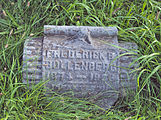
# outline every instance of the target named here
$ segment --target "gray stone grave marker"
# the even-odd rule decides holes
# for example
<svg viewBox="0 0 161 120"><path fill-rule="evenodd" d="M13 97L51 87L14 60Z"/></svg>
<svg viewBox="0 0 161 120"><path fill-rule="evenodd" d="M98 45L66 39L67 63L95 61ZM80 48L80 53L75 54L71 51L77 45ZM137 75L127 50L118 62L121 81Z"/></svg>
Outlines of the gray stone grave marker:
<svg viewBox="0 0 161 120"><path fill-rule="evenodd" d="M133 48L133 46L135 50L138 47L132 43L118 43L117 36L117 29L114 27L96 27L82 26L78 27L74 26L50 26L46 25L44 28L44 37L40 38L34 38L26 40L24 47L24 54L23 59L24 63L23 65L24 73L23 71L24 82L33 82L37 83L41 80L49 80L47 87L60 92L66 92L70 90L74 92L74 96L80 98L88 98L93 102L104 108L108 108L115 103L118 98L121 89L124 84L126 88L135 88L136 81L133 79L128 80L127 74L128 72L127 70L118 68L120 65L128 69L128 64L132 62L132 59L130 59L130 56L125 56L118 59L114 60L120 53L126 51L119 50L116 46L120 46L129 49ZM115 46L110 45L109 44L113 44ZM110 43L106 44L105 43Z"/></svg>

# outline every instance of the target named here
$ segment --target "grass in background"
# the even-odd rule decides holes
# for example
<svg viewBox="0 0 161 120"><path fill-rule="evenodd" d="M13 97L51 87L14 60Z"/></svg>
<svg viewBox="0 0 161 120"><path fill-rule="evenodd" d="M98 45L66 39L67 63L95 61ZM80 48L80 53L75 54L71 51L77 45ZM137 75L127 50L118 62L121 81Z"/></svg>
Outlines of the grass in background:
<svg viewBox="0 0 161 120"><path fill-rule="evenodd" d="M72 2L69 0L0 0L0 80L0 117L2 120L29 119L73 119L77 120L82 119L86 119L90 120L94 119L129 120L160 120L161 116L161 87L160 89L161 81L161 6L161 1L153 0L136 0L132 1L126 0L76 0ZM53 93L53 97L44 96L45 92L43 88L43 83L33 86L31 90L27 90L22 82L22 62L23 42L30 36L34 37L43 36L43 28L44 24L53 25L101 26L116 26L119 30L119 41L126 41L135 42L138 46L138 57L134 62L138 63L137 71L139 71L137 78L137 92L135 96L131 98L130 93L124 99L119 101L116 108L104 111L97 106L77 99L73 99Z"/></svg>

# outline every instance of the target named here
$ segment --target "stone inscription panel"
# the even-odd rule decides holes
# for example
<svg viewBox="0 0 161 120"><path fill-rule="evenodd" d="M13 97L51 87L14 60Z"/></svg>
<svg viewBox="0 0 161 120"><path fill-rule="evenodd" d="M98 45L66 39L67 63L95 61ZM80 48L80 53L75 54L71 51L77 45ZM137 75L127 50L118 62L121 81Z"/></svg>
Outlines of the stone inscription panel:
<svg viewBox="0 0 161 120"><path fill-rule="evenodd" d="M114 47L102 44L101 42L102 38L104 40L110 41L110 40L117 45L117 40L116 38L112 36L104 38L104 36L98 37L94 37L90 35L86 35L85 33L82 33L78 35L75 32L76 36L72 35L61 35L65 32L60 32L58 33L62 33L58 36L55 32L55 34L53 33L48 34L44 37L43 46L43 55L42 70L43 78L45 78L45 80L50 79L49 85L51 88L67 90L71 90L79 92L81 92L81 94L86 94L90 93L95 95L98 93L108 91L117 91L119 87L119 71L118 67L117 67L119 63L118 60L113 61L116 56L117 58L119 50L115 48ZM89 41L85 41L85 39L89 37L90 37ZM48 30L54 29L56 28L48 28ZM82 35L86 36L81 38L78 36L84 36ZM90 34L90 29L89 27L88 31ZM94 31L92 31L92 34L94 34ZM70 28L70 32L72 31ZM59 30L60 31L63 29Z"/></svg>
<svg viewBox="0 0 161 120"><path fill-rule="evenodd" d="M51 50L45 50L43 55L44 57L43 66L43 70L46 71L45 74L45 78L50 78L50 80L55 80L54 86L55 85L60 88L63 87L69 89L74 89L74 85L77 88L81 88L78 90L89 90L93 91L93 90L97 89L103 90L112 89L113 84L117 84L118 81L115 81L115 77L118 73L117 62L114 62L111 66L109 65L112 60L117 56L117 52L116 51L111 49L101 50L91 49L93 50L75 49L76 50L70 49L54 48ZM109 74L112 73L114 74Z"/></svg>

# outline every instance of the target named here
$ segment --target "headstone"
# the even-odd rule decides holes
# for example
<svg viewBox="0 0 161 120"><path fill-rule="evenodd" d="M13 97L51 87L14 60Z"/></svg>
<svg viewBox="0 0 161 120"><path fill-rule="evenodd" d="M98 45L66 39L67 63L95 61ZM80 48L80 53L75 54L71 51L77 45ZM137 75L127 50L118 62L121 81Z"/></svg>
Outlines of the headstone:
<svg viewBox="0 0 161 120"><path fill-rule="evenodd" d="M109 108L115 103L117 99L123 84L125 84L127 88L131 88L131 82L134 89L136 81L134 80L128 81L128 77L124 74L129 72L122 68L120 70L120 65L124 67L124 68L128 68L128 63L132 63L132 59L129 60L130 56L126 56L116 59L123 50L119 50L116 46L120 46L126 48L127 45L132 46L127 49L131 49L133 46L135 50L138 47L132 43L118 43L117 36L117 28L113 27L100 27L78 26L80 27L72 26L50 26L46 25L44 28L44 37L38 38L30 38L25 42L24 49L23 62L24 60L23 69L23 76L24 82L37 83L41 80L49 80L49 82L45 85L55 91L63 93L69 91L73 91L75 97L82 98L88 98L92 102L104 108ZM123 79L124 81L120 81Z"/></svg>
<svg viewBox="0 0 161 120"><path fill-rule="evenodd" d="M136 90L136 85L137 81L136 83L137 77L136 79L137 75L136 69L137 67L137 63L132 63L134 64L130 65L137 57L136 55L137 51L136 52L137 46L135 43L127 42L119 42L119 47L123 48L124 49L119 49L119 53L121 56L119 57L120 67L119 79L120 83L120 90L121 96L126 96L127 89L128 90ZM129 52L127 51L128 49L129 51Z"/></svg>

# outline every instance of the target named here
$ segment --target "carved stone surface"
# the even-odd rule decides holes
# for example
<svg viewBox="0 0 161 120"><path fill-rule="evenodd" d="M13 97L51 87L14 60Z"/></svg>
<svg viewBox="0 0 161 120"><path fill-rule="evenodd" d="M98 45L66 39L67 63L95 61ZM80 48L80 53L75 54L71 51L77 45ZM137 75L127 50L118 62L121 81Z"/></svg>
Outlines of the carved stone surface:
<svg viewBox="0 0 161 120"><path fill-rule="evenodd" d="M119 54L124 56L119 57L120 67L119 79L120 83L120 90L121 96L125 96L126 95L126 91L129 90L135 90L136 88L137 79L136 78L136 73L138 72L134 71L137 67L136 68L137 63L132 63L134 64L130 65L133 61L134 60L137 58L136 55L135 55L136 53L137 45L135 43L127 42L119 42L119 47L124 48L124 49L119 49ZM125 48L127 50L124 50ZM135 54L131 54L134 53L135 53ZM127 55L122 55L125 54ZM127 51L128 50L130 51Z"/></svg>
<svg viewBox="0 0 161 120"><path fill-rule="evenodd" d="M124 84L126 88L135 87L136 81L131 79L128 82L128 77L124 73L128 73L127 69L120 68L121 65L125 68L128 68L128 66L132 61L129 56L124 56L118 59L115 59L120 53L125 51L119 49L114 46L120 46L125 48L128 46L133 46L135 50L138 47L132 43L118 43L117 36L117 29L114 27L88 27L82 26L78 27L74 26L44 26L44 38L34 38L26 40L24 47L24 51L23 60L24 61L23 68L23 74L24 82L32 82L37 83L41 80L50 80L46 85L50 88L57 91L62 92L73 91L75 97L86 98L104 108L108 108L115 103L118 98L119 93ZM126 48L129 49L131 49L131 47Z"/></svg>

